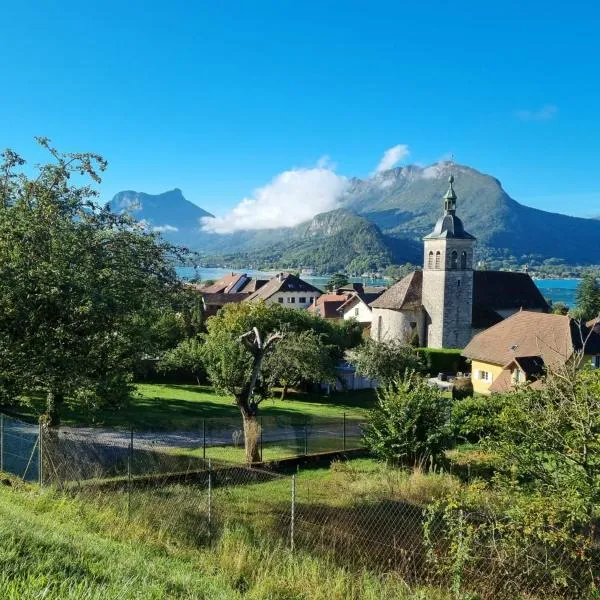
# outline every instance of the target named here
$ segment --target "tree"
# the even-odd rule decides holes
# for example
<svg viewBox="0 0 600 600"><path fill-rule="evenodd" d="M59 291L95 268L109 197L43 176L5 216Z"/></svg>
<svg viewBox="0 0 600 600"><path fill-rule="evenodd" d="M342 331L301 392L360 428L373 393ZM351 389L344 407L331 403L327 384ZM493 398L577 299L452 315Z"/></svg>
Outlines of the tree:
<svg viewBox="0 0 600 600"><path fill-rule="evenodd" d="M348 362L355 367L357 374L376 381L383 386L398 378L402 378L406 372L422 370L423 366L420 358L414 347L394 341L377 342L368 338L362 345L347 353Z"/></svg>
<svg viewBox="0 0 600 600"><path fill-rule="evenodd" d="M600 503L600 370L588 368L578 369L584 357L580 355L560 370L550 371L542 389L522 388L506 396L506 404L498 419L499 431L491 445L506 470L511 470L523 482L531 482L559 495L575 495L590 508Z"/></svg>
<svg viewBox="0 0 600 600"><path fill-rule="evenodd" d="M424 466L429 462L433 464L450 445L452 439L450 434L451 400L446 397L435 387L429 386L426 380L413 372L407 374L402 378L388 384L379 391L377 407L371 412L364 436L368 447L379 457L386 460Z"/></svg>
<svg viewBox="0 0 600 600"><path fill-rule="evenodd" d="M314 349L321 354L326 347L330 353L328 361L336 362L349 344L353 343L353 334L342 340L342 334L354 333L354 327L339 326L304 311L293 310L276 304L242 302L238 304L228 304L216 315L207 320L207 333L203 335L202 357L209 378L217 390L233 396L242 416L245 438L246 459L251 463L260 459L258 444L260 428L257 418L260 403L268 396L270 387L282 372L271 372L279 343L285 343L278 358L292 365L296 375L301 374L309 379L316 377L319 366L314 365L314 357L308 355L308 341L319 338L319 345ZM292 355L284 356L286 348L292 351ZM310 334L299 335L310 330Z"/></svg>
<svg viewBox="0 0 600 600"><path fill-rule="evenodd" d="M582 278L576 292L577 317L584 321L590 320L600 315L600 287L595 273L587 272Z"/></svg>
<svg viewBox="0 0 600 600"><path fill-rule="evenodd" d="M37 174L31 178L23 167L25 160L10 150L3 152L0 168L0 374L22 394L44 394L46 398L46 421L51 425L59 424L61 404L66 400L93 408L99 405L117 407L129 398L133 365L147 346L150 325L167 303L166 298L179 284L170 259L177 255L174 248L125 217L116 215L94 203L97 192L89 186L71 183L75 177L87 176L98 184L106 163L100 156L92 154L62 154L50 146L49 140L42 138L38 142L51 154L53 162L37 167Z"/></svg>
<svg viewBox="0 0 600 600"><path fill-rule="evenodd" d="M557 302L551 303L552 312L553 314L562 315L567 315L569 312L569 307L564 303L559 301Z"/></svg>
<svg viewBox="0 0 600 600"><path fill-rule="evenodd" d="M175 347L166 351L160 359L158 364L157 371L165 373L171 373L176 372L188 374L196 379L199 386L200 384L200 378L204 372L204 366L202 356L202 344L198 337L193 337L184 339Z"/></svg>
<svg viewBox="0 0 600 600"><path fill-rule="evenodd" d="M349 284L349 280L348 276L344 273L336 273L331 276L326 285L327 291L333 291Z"/></svg>
<svg viewBox="0 0 600 600"><path fill-rule="evenodd" d="M333 348L325 343L323 334L319 334L312 330L288 333L277 344L274 350L267 358L265 362L265 367L269 380L273 384L279 383L282 387L281 400L285 399L289 387L295 387L305 382L317 383L335 380L335 352Z"/></svg>

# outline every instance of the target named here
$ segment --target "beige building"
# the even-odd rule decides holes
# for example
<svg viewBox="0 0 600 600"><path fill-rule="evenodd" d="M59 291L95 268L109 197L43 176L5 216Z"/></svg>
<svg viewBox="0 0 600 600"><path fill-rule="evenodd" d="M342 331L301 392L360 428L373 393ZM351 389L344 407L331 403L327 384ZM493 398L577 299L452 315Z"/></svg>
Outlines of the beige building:
<svg viewBox="0 0 600 600"><path fill-rule="evenodd" d="M348 299L338 309L340 316L345 320L354 319L366 327L370 326L372 322L373 311L370 304L378 298L381 294L385 292L386 288L382 287L365 287L358 290L353 291Z"/></svg>
<svg viewBox="0 0 600 600"><path fill-rule="evenodd" d="M472 361L471 374L474 392L487 395L496 392L505 392L519 385L540 385L542 377L547 368L559 368L572 360L576 353L583 353L583 364L588 364L595 368L600 368L600 332L584 324L580 324L568 316L520 311L492 327L476 335L464 349L463 355Z"/></svg>

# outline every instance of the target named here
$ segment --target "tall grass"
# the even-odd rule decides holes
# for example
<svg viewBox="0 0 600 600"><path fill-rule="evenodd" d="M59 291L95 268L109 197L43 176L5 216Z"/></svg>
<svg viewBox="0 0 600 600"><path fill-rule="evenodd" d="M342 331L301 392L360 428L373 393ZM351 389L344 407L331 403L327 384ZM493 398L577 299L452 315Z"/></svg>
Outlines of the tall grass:
<svg viewBox="0 0 600 600"><path fill-rule="evenodd" d="M431 589L413 590L398 578L376 576L365 571L352 573L323 558L318 558L301 551L292 552L282 544L242 526L226 528L212 546L187 543L175 544L172 538L138 520L126 521L115 506L108 504L104 507L49 491L39 494L35 489L22 485L0 486L0 598L8 600L37 599L52 600L231 599L242 598L250 600L341 600L378 599L423 600L427 598L443 600L446 596Z"/></svg>

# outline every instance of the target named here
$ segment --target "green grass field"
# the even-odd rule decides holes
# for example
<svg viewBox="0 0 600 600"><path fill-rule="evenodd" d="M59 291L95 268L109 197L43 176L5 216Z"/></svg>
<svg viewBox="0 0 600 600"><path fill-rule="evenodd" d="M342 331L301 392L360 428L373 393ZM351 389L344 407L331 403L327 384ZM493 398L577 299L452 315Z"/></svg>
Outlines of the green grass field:
<svg viewBox="0 0 600 600"><path fill-rule="evenodd" d="M209 386L165 384L139 384L130 405L118 411L98 410L91 419L89 412L81 408L65 405L62 411L62 422L66 425L95 425L133 427L138 430L150 430L197 429L201 427L203 420L232 418L239 419L240 414L231 397L219 395ZM291 393L289 398L283 401L274 397L262 402L259 413L265 417L275 417L299 421L304 418L314 420L336 418L341 419L344 413L350 418L364 418L368 409L374 405L376 395L372 389L328 395ZM36 420L44 409L43 399L34 398L20 408L15 415Z"/></svg>
<svg viewBox="0 0 600 600"><path fill-rule="evenodd" d="M51 490L43 492L21 484L0 485L0 597L7 600L152 600L156 599L207 600L326 600L444 600L450 596L429 588L416 589L392 574L378 576L364 569L350 570L339 566L329 558L298 549L292 554L286 542L252 528L250 520L267 524L269 510L287 500L289 493L288 477L268 483L215 490L215 510L231 515L243 515L247 522L224 527L210 546L192 530L200 526L198 492L182 486L147 491L136 494L131 521L123 515L123 497L116 494L95 500L63 496ZM298 478L302 490L309 490L314 501L345 503L356 490L374 497L380 494L389 494L379 466L366 460L349 467L301 473ZM341 485L353 481L355 488L344 495L339 494ZM248 494L253 496L252 505L248 504Z"/></svg>

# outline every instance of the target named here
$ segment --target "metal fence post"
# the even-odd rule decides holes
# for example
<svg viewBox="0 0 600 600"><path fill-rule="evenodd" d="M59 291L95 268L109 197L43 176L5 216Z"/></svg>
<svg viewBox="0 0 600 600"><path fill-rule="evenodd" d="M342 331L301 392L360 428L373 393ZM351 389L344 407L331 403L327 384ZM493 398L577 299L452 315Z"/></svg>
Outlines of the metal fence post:
<svg viewBox="0 0 600 600"><path fill-rule="evenodd" d="M0 471L4 471L4 414L0 414Z"/></svg>
<svg viewBox="0 0 600 600"><path fill-rule="evenodd" d="M293 552L294 550L295 542L294 538L295 530L295 515L296 493L296 482L295 475L292 475L291 482L291 511L290 534L290 547Z"/></svg>
<svg viewBox="0 0 600 600"><path fill-rule="evenodd" d="M38 424L38 471L39 485L41 489L43 486L43 431L42 424L40 421Z"/></svg>
<svg viewBox="0 0 600 600"><path fill-rule="evenodd" d="M212 538L212 475L211 460L209 457L208 462L208 502L207 513L208 531L208 535L209 545L211 544Z"/></svg>
<svg viewBox="0 0 600 600"><path fill-rule="evenodd" d="M344 411L343 416L343 451L347 450L346 449L346 414Z"/></svg>
<svg viewBox="0 0 600 600"><path fill-rule="evenodd" d="M206 421L207 420L203 419L203 460L206 460Z"/></svg>
<svg viewBox="0 0 600 600"><path fill-rule="evenodd" d="M128 452L127 468L128 472L127 499L127 504L128 520L132 519L131 518L131 494L132 472L133 444L133 435L134 437L133 426L130 432L130 442Z"/></svg>
<svg viewBox="0 0 600 600"><path fill-rule="evenodd" d="M260 459L262 463L263 461L263 419L261 415L260 420Z"/></svg>
<svg viewBox="0 0 600 600"><path fill-rule="evenodd" d="M304 455L308 455L308 433L307 420L305 420L304 431Z"/></svg>

